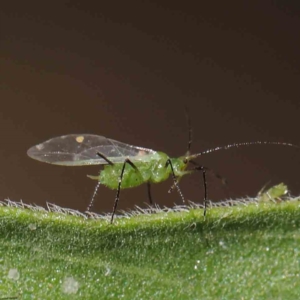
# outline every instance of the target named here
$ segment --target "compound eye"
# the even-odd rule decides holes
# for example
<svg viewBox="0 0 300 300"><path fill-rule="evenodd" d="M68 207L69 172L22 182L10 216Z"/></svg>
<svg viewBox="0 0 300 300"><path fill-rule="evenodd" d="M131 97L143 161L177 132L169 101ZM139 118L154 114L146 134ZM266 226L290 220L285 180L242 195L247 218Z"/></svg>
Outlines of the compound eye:
<svg viewBox="0 0 300 300"><path fill-rule="evenodd" d="M188 163L188 159L186 157L183 161L184 164L187 164Z"/></svg>

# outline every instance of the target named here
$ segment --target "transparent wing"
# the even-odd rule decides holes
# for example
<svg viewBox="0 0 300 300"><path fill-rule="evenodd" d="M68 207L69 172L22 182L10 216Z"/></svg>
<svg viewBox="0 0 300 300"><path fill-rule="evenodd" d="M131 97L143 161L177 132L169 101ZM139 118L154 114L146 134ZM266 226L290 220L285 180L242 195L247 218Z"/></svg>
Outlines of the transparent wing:
<svg viewBox="0 0 300 300"><path fill-rule="evenodd" d="M153 156L156 152L150 149L143 148L130 145L101 136L88 134L72 134L54 138L30 148L27 152L28 156L39 161L57 165L72 166L107 164L107 161L97 155L98 151L114 163L122 163L127 157L132 161L146 161Z"/></svg>

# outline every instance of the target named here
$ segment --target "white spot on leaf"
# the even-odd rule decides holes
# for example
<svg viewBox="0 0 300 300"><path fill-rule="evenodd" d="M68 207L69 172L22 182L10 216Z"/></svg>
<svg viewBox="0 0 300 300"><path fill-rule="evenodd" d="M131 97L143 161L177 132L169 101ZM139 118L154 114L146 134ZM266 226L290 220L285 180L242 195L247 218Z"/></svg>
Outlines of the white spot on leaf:
<svg viewBox="0 0 300 300"><path fill-rule="evenodd" d="M33 231L34 230L36 230L36 225L31 223L31 224L28 225L28 228Z"/></svg>
<svg viewBox="0 0 300 300"><path fill-rule="evenodd" d="M66 277L63 282L62 285L62 292L68 294L76 294L79 288L79 283L72 277Z"/></svg>
<svg viewBox="0 0 300 300"><path fill-rule="evenodd" d="M20 274L17 269L16 269L12 268L14 269L10 269L8 273L8 278L14 280L18 280L20 278Z"/></svg>

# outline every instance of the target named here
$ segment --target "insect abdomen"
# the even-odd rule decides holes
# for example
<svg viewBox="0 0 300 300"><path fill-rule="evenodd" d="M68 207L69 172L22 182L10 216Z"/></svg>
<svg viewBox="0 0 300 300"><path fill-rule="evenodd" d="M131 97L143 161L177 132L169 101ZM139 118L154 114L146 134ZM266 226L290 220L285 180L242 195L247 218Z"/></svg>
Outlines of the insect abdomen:
<svg viewBox="0 0 300 300"><path fill-rule="evenodd" d="M137 170L128 164L126 164L122 180L121 189L129 188L138 186L148 181L151 173L147 162L140 165L142 163L135 163ZM123 168L123 164L120 164L111 166L107 164L104 168L100 173L99 178L100 183L112 189L117 189L119 184L119 179Z"/></svg>
<svg viewBox="0 0 300 300"><path fill-rule="evenodd" d="M126 164L122 180L121 189L129 188L138 186L149 181L155 183L157 183L165 180L169 177L170 173L170 168L166 168L166 163L168 159L167 155L163 153L158 153L154 160L142 161L134 162L136 169L130 165ZM123 164L116 164L112 165L106 165L100 173L99 177L99 181L104 185L112 189L117 189L119 184L119 179L123 168Z"/></svg>

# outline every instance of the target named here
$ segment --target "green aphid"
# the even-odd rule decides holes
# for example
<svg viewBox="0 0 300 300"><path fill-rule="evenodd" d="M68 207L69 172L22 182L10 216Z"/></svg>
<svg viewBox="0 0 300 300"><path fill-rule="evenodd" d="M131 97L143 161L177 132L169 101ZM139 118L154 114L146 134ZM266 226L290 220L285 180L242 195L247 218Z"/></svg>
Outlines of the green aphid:
<svg viewBox="0 0 300 300"><path fill-rule="evenodd" d="M288 192L287 184L286 186L284 183L280 183L280 184L272 186L272 187L266 190L266 186L263 187L260 192L259 192L257 197L259 202L271 202L269 201L275 202L282 201L282 197L286 195Z"/></svg>
<svg viewBox="0 0 300 300"><path fill-rule="evenodd" d="M191 138L191 130L189 126L189 138L188 149L186 154L178 158L170 158L167 154L149 149L130 145L101 136L89 134L72 134L54 138L30 148L27 153L32 158L44 162L52 164L67 166L104 165L104 167L97 176L88 176L98 181L97 186L87 210L91 209L98 187L102 184L113 190L117 190L111 220L112 224L118 203L121 189L136 187L144 183L147 184L148 194L150 204L152 204L151 192L150 187L151 183L157 183L167 180L171 174L174 183L170 190L176 188L181 198L183 203L186 202L178 184L179 180L185 175L198 171L202 172L204 189L204 216L205 216L208 203L207 196L206 173L209 169L201 165L193 160L202 155L221 150L226 150L235 147L254 145L278 145L298 147L288 143L260 141L251 142L237 143L206 150L196 154L190 154ZM218 178L223 179L219 175L215 174Z"/></svg>

